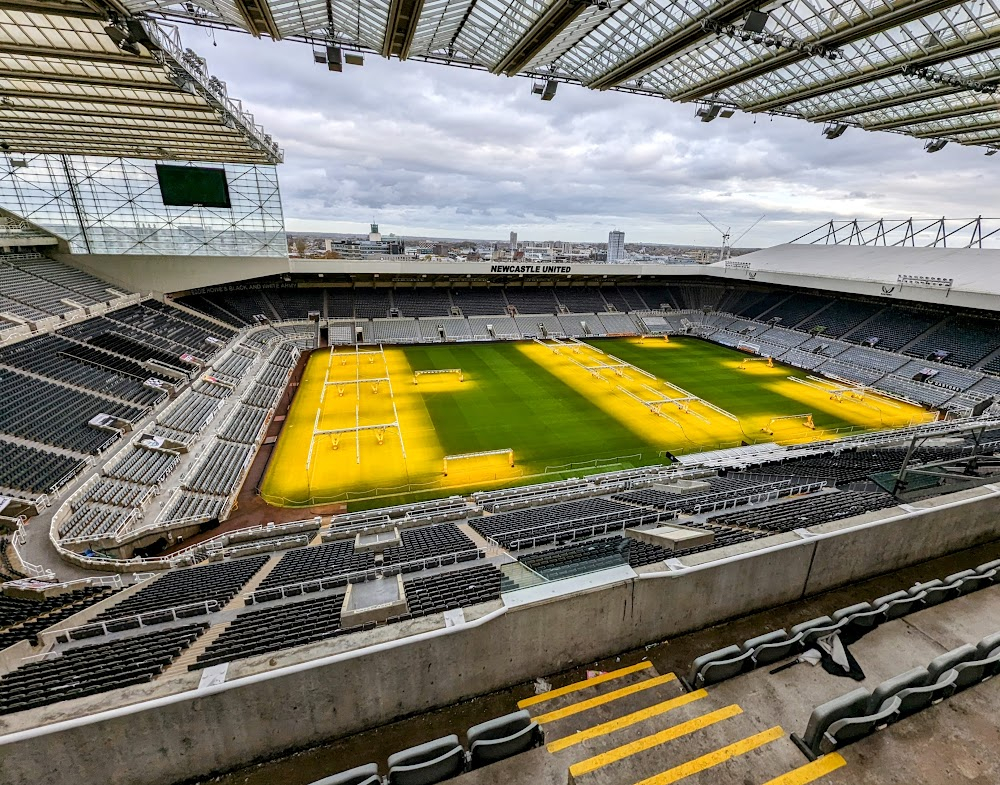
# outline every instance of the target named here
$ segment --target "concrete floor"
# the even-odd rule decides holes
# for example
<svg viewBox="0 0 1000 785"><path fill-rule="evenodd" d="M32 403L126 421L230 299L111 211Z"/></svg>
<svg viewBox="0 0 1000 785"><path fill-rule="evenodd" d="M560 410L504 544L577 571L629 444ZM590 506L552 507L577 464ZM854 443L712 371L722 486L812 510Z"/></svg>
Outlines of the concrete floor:
<svg viewBox="0 0 1000 785"><path fill-rule="evenodd" d="M619 721L600 734L555 752L542 748L451 781L458 785L498 785L515 782L536 785L635 785L650 777L658 785L679 776L692 785L764 785L808 764L788 735L802 732L815 705L861 686L870 690L885 678L926 663L945 651L1000 630L1000 586L991 587L885 624L850 646L867 677L859 684L804 663L772 675L766 667L712 687L691 701L678 681L659 676L686 673L693 657L755 635L829 613L838 608L1000 557L1000 543L953 555L639 650L587 667L609 672L637 664L647 666L600 684L585 684L575 691L529 706L531 714L542 719L548 744L605 723ZM1000 703L1000 678L972 688L842 750L846 765L820 777L823 785L933 785L956 782L990 785L1000 782L1000 728L996 719ZM374 760L385 771L386 757L397 750L451 733L461 736L474 723L515 710L518 702L535 694L530 681L516 688L401 721L321 747L205 781L223 785L303 785L335 772ZM640 689L562 717L550 714L634 685ZM556 689L586 680L586 668L546 678ZM599 756L635 742L644 748L613 761ZM674 769L703 757L714 765L699 771ZM602 766L570 775L570 768L596 758ZM785 785L815 781L815 771L812 779L784 780Z"/></svg>

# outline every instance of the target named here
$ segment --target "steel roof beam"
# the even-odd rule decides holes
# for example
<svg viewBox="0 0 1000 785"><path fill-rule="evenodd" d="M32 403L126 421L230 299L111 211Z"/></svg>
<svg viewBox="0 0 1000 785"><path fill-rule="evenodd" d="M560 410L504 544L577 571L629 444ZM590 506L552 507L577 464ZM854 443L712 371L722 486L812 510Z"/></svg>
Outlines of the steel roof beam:
<svg viewBox="0 0 1000 785"><path fill-rule="evenodd" d="M21 91L0 86L0 97L18 97L28 99L85 104L89 103L154 108L160 109L205 112L216 112L213 108L203 103L197 104L187 102L149 101L121 97L89 96L72 95L63 93L52 93L32 91ZM53 111L42 107L25 107L15 106L12 108L36 111ZM18 78L25 79L23 74Z"/></svg>
<svg viewBox="0 0 1000 785"><path fill-rule="evenodd" d="M35 114L53 114L57 115L91 117L100 120L109 118L181 121L196 124L217 124L218 116L214 110L203 105L197 106L174 105L163 103L155 107L145 103L140 104L89 99L91 103L106 104L120 107L133 106L140 111L132 112L99 110L84 108L65 107L66 99L60 96L50 96L39 94L30 95L7 90L0 90L0 99L10 97L31 98L64 103L60 106L39 106L10 102L0 104L5 111ZM184 117L158 113L162 108L170 112L196 113L197 117ZM73 98L73 104L80 99ZM150 112L157 109L157 113Z"/></svg>
<svg viewBox="0 0 1000 785"><path fill-rule="evenodd" d="M937 130L916 132L912 134L916 138L926 139L929 138L939 138L995 130L1000 129L1000 118L998 118L994 109L994 119L968 126Z"/></svg>
<svg viewBox="0 0 1000 785"><path fill-rule="evenodd" d="M0 10L19 12L29 14L36 14L49 15L72 18L105 19L107 15L92 7L82 4L66 4L56 1L36 0L0 0Z"/></svg>
<svg viewBox="0 0 1000 785"><path fill-rule="evenodd" d="M704 20L712 20L721 25L731 24L743 17L746 13L760 6L759 0L729 0L713 12L678 30L665 39L655 44L628 60L619 64L587 85L591 88L604 90L613 87L647 73L706 37L706 32L702 25Z"/></svg>
<svg viewBox="0 0 1000 785"><path fill-rule="evenodd" d="M155 92L184 92L170 82L165 83L156 81L145 82L94 76L86 76L62 74L56 74L51 72L41 73L0 69L0 79L49 82L69 84L78 84L111 87L126 89L145 90ZM141 98L134 103L141 104Z"/></svg>
<svg viewBox="0 0 1000 785"><path fill-rule="evenodd" d="M382 51L384 57L396 56L401 60L407 59L417 27L418 21L424 6L424 0L391 0L389 8Z"/></svg>
<svg viewBox="0 0 1000 785"><path fill-rule="evenodd" d="M504 73L509 76L513 76L524 70L533 59L561 33L579 17L588 6L579 0L554 0L542 15L538 17L521 38L490 71L495 74Z"/></svg>
<svg viewBox="0 0 1000 785"><path fill-rule="evenodd" d="M121 64L141 67L160 68L160 64L150 57L130 55L124 52L107 52L83 50L72 50L55 48L2 43L0 47L0 55L4 54L44 58L49 60L54 59L101 63Z"/></svg>
<svg viewBox="0 0 1000 785"><path fill-rule="evenodd" d="M242 139L238 132L220 123L210 124L199 124L181 119L151 118L144 118L148 124L138 125L128 125L115 123L83 121L57 118L44 120L45 128L62 127L107 130L120 133L134 132L175 133L190 136L204 136L229 140L236 138ZM26 125L34 129L39 129L39 119L12 118L0 115L0 127ZM175 124L181 124L201 126L197 128L174 128Z"/></svg>
<svg viewBox="0 0 1000 785"><path fill-rule="evenodd" d="M274 20L269 3L265 0L234 0L234 4L247 25L247 30L255 37L259 38L264 34L275 40L280 40L282 35Z"/></svg>
<svg viewBox="0 0 1000 785"><path fill-rule="evenodd" d="M955 0L916 0L888 10L875 17L855 23L824 37L804 42L834 49L875 34L897 27L925 16L955 6ZM674 101L690 101L699 99L737 84L757 78L778 69L812 57L809 53L796 50L787 50L763 61L717 77L671 97Z"/></svg>
<svg viewBox="0 0 1000 785"><path fill-rule="evenodd" d="M827 95L832 92L860 86L902 73L903 67L910 66L916 68L930 67L1000 47L1000 36L993 35L980 38L952 48L948 48L922 57L896 59L865 71L827 80L802 89L780 95L768 100L742 107L746 112L763 112L772 111L802 101Z"/></svg>
<svg viewBox="0 0 1000 785"><path fill-rule="evenodd" d="M830 111L819 115L809 116L809 120L815 122L825 122L843 119L881 109L886 109L922 101L932 98L946 96L959 92L960 88L949 86L944 86L928 90L908 93L890 98L874 100L867 103L854 105L848 108Z"/></svg>
<svg viewBox="0 0 1000 785"><path fill-rule="evenodd" d="M973 106L967 106L920 115L914 115L910 117L870 124L863 125L866 130L877 131L893 130L907 126L957 118L978 114L991 110L995 111L1000 107L996 104L989 106L980 104Z"/></svg>

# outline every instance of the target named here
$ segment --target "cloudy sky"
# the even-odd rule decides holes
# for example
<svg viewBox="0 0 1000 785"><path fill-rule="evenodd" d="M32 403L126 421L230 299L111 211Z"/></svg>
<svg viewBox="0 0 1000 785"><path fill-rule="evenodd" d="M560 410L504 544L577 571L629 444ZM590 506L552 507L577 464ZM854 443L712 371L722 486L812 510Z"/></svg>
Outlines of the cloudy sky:
<svg viewBox="0 0 1000 785"><path fill-rule="evenodd" d="M734 238L763 214L767 216L740 245L759 246L788 241L832 218L989 215L1000 198L997 158L985 158L982 150L951 145L931 156L912 138L850 130L837 141L824 140L817 124L742 115L705 124L694 119L694 106L561 85L554 101L544 103L530 93L530 81L448 67L367 57L363 68L348 67L339 75L313 63L309 46L227 33L215 33L185 26L183 42L207 58L210 71L228 83L230 95L241 99L285 150L285 162L279 169L286 223L291 230L355 232L376 218L383 231L406 235L497 239L517 230L521 239L606 241L609 229L622 228L628 241L716 244L719 236L697 216L700 210L722 227L732 226Z"/></svg>

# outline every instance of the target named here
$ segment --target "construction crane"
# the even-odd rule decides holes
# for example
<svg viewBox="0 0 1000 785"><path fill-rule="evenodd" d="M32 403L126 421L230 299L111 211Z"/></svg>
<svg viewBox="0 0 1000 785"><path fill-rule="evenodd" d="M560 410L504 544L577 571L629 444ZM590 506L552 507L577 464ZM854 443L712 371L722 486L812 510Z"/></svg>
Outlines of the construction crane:
<svg viewBox="0 0 1000 785"><path fill-rule="evenodd" d="M698 212L699 216L721 234L722 241L719 260L724 262L730 258L731 254L731 247L737 243L762 221L766 217L763 215L759 218L744 231L740 234L732 244L730 243L731 233L731 226L723 230L702 213Z"/></svg>

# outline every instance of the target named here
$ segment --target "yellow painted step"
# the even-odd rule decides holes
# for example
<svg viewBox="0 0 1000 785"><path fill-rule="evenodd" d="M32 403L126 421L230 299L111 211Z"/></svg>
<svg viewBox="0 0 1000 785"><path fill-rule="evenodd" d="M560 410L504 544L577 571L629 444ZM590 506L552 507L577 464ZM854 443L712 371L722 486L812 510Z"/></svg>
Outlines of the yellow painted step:
<svg viewBox="0 0 1000 785"><path fill-rule="evenodd" d="M652 667L652 662L645 661L632 666L605 673L595 677L578 682L538 695L530 697L518 702L518 708L523 709L568 694L613 680Z"/></svg>
<svg viewBox="0 0 1000 785"><path fill-rule="evenodd" d="M554 753L591 739L606 735L675 709L706 697L708 693L704 688L657 704L655 705L586 729L549 743L546 747L550 752Z"/></svg>
<svg viewBox="0 0 1000 785"><path fill-rule="evenodd" d="M728 718L741 714L742 710L739 706L731 705L650 735L575 764L570 767L570 774L576 778L683 736L690 734Z"/></svg>
<svg viewBox="0 0 1000 785"><path fill-rule="evenodd" d="M670 673L620 688L611 692L578 702L533 718L540 723L550 723L614 701L676 680L675 674Z"/></svg>
<svg viewBox="0 0 1000 785"><path fill-rule="evenodd" d="M763 785L806 785L846 765L846 760L838 753L832 753L821 757L790 772L768 781Z"/></svg>
<svg viewBox="0 0 1000 785"><path fill-rule="evenodd" d="M778 726L746 738L641 781L635 785L669 785L687 777L701 772L781 738L784 734L783 728Z"/></svg>

